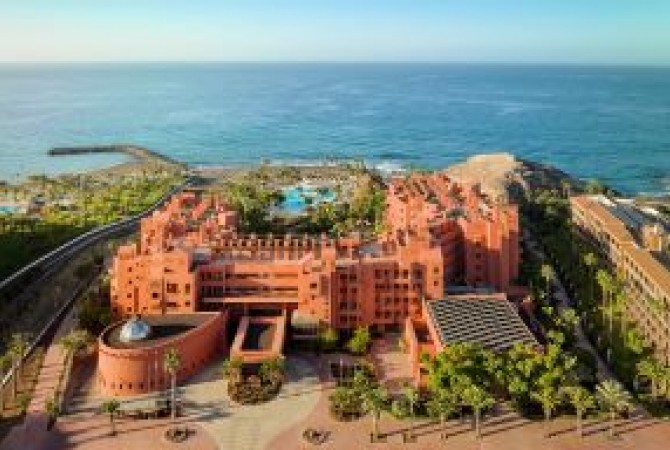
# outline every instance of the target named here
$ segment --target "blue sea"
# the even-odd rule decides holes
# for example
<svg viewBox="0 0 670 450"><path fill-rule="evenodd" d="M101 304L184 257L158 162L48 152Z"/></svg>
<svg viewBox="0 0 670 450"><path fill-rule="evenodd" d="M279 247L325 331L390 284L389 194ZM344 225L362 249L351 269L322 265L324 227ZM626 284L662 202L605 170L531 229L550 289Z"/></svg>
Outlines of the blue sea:
<svg viewBox="0 0 670 450"><path fill-rule="evenodd" d="M148 147L193 165L236 165L264 160L307 162L333 158L358 158L370 163L439 168L477 153L506 150L524 158L555 165L580 178L598 178L627 193L657 193L670 191L670 69L658 68L451 64L200 64L0 65L0 178L11 179L28 174L74 171L118 163L124 158L117 155L49 158L45 153L50 147L84 144L132 143Z"/></svg>

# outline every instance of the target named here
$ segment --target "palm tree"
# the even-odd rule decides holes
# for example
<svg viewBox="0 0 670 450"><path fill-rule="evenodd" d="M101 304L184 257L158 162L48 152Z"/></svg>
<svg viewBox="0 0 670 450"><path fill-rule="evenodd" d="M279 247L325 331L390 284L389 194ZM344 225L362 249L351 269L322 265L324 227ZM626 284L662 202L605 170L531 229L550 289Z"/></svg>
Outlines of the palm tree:
<svg viewBox="0 0 670 450"><path fill-rule="evenodd" d="M60 413L60 410L57 393L54 393L52 396L45 399L45 411L49 417L49 421L47 424L47 429L50 429Z"/></svg>
<svg viewBox="0 0 670 450"><path fill-rule="evenodd" d="M284 359L280 357L276 357L265 361L261 365L259 371L259 375L263 381L268 382L274 381L281 382L283 375L285 365L284 363Z"/></svg>
<svg viewBox="0 0 670 450"><path fill-rule="evenodd" d="M531 393L531 397L542 405L545 419L545 437L550 437L550 423L553 413L562 402L562 397L557 389L556 389L551 386L544 386L539 391Z"/></svg>
<svg viewBox="0 0 670 450"><path fill-rule="evenodd" d="M16 403L18 404L20 411L22 415L25 415L27 411L31 401L31 397L26 393L23 392L17 396Z"/></svg>
<svg viewBox="0 0 670 450"><path fill-rule="evenodd" d="M415 409L417 404L419 400L419 393L417 389L411 385L407 385L403 390L403 394L407 402L410 421L409 439L414 440L414 425Z"/></svg>
<svg viewBox="0 0 670 450"><path fill-rule="evenodd" d="M239 357L234 357L226 360L222 364L221 371L224 378L228 380L232 383L236 383L240 380L242 373L243 360Z"/></svg>
<svg viewBox="0 0 670 450"><path fill-rule="evenodd" d="M548 264L542 264L540 271L541 276L545 283L546 290L545 291L547 295L549 295L553 280L554 280L555 276L553 268Z"/></svg>
<svg viewBox="0 0 670 450"><path fill-rule="evenodd" d="M364 410L370 413L372 418L372 437L375 442L379 438L379 432L378 423L383 409L388 402L389 396L388 392L385 388L378 386L361 392L361 398Z"/></svg>
<svg viewBox="0 0 670 450"><path fill-rule="evenodd" d="M493 405L495 401L491 395L483 389L475 385L471 385L462 390L461 394L462 400L464 404L472 408L474 412L475 422L475 430L477 439L481 439L481 411Z"/></svg>
<svg viewBox="0 0 670 450"><path fill-rule="evenodd" d="M590 252L583 255L582 262L586 266L588 274L589 280L589 301L592 306L594 302L594 284L593 269L597 263L597 259L594 253Z"/></svg>
<svg viewBox="0 0 670 450"><path fill-rule="evenodd" d="M110 435L116 435L115 424L115 416L117 415L120 408L120 404L118 400L114 399L110 399L106 401L101 405L102 412L110 415L109 416L111 429Z"/></svg>
<svg viewBox="0 0 670 450"><path fill-rule="evenodd" d="M613 439L615 432L615 421L618 414L631 406L631 400L630 395L623 387L620 383L612 380L607 380L600 383L596 388L598 402L603 409L609 412L610 420L609 437Z"/></svg>
<svg viewBox="0 0 670 450"><path fill-rule="evenodd" d="M181 361L181 357L177 349L173 347L166 352L164 356L164 368L171 376L171 418L174 423L176 417L176 377L182 363Z"/></svg>
<svg viewBox="0 0 670 450"><path fill-rule="evenodd" d="M434 417L438 417L440 421L442 433L441 434L441 439L447 439L446 426L446 420L458 409L459 403L459 396L456 391L443 388L441 388L434 391L433 395L427 404L427 408L430 415Z"/></svg>
<svg viewBox="0 0 670 450"><path fill-rule="evenodd" d="M0 356L0 379L4 379L5 375L11 368L13 364L13 359L12 354L9 352ZM4 391L0 389L0 416L1 418L4 411Z"/></svg>
<svg viewBox="0 0 670 450"><path fill-rule="evenodd" d="M12 378L13 382L12 387L13 398L16 398L18 387L18 379L22 377L23 365L23 361L28 345L28 334L24 333L16 333L11 336L9 347L15 369Z"/></svg>
<svg viewBox="0 0 670 450"><path fill-rule="evenodd" d="M651 395L654 400L658 399L659 389L659 384L664 381L666 374L666 369L659 361L652 357L648 357L638 363L636 367L637 369L638 376L648 379L651 384Z"/></svg>
<svg viewBox="0 0 670 450"><path fill-rule="evenodd" d="M596 280L602 291L605 297L602 299L602 303L606 303L609 305L611 302L611 297L614 291L614 281L610 273L603 269L599 269L596 274ZM610 317L610 341L611 339L612 330L611 319L611 315ZM603 311L604 314L604 308Z"/></svg>
<svg viewBox="0 0 670 450"><path fill-rule="evenodd" d="M60 340L60 344L66 349L65 371L66 381L71 373L74 356L86 348L92 340L91 336L86 330L80 329L76 329L71 331Z"/></svg>
<svg viewBox="0 0 670 450"><path fill-rule="evenodd" d="M595 408L595 401L592 395L587 390L580 386L570 386L563 389L566 395L570 404L575 410L577 417L577 428L579 436L583 438L583 418L585 413L589 410Z"/></svg>

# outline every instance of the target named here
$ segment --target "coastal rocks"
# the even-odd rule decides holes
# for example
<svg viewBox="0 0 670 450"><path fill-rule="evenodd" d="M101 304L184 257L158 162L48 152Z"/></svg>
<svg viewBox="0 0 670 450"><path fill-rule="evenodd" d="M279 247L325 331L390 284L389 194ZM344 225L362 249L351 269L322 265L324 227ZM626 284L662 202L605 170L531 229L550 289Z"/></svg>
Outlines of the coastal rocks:
<svg viewBox="0 0 670 450"><path fill-rule="evenodd" d="M502 153L483 154L472 156L461 163L455 164L445 169L445 173L451 178L461 183L479 183L483 192L496 201L504 203L511 201L518 202L531 190L542 189L562 190L567 183L574 189L581 189L583 183L557 168L533 162L520 159L509 153L501 152Z"/></svg>

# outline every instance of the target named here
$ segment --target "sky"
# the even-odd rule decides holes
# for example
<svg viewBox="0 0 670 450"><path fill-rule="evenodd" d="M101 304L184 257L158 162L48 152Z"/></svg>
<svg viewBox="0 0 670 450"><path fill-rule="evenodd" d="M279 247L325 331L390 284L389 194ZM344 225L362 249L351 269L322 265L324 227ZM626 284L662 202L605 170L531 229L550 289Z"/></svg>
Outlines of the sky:
<svg viewBox="0 0 670 450"><path fill-rule="evenodd" d="M670 0L2 0L0 4L0 62L136 61L440 61L670 65Z"/></svg>

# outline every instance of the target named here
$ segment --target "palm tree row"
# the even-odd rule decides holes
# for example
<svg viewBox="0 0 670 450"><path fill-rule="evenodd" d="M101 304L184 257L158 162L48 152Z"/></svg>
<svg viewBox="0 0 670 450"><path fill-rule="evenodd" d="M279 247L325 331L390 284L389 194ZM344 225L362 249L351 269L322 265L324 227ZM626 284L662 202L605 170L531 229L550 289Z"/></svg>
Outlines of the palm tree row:
<svg viewBox="0 0 670 450"><path fill-rule="evenodd" d="M11 337L8 344L8 348L6 352L0 356L0 378L3 379L8 373L12 373L11 380L11 398L15 403L18 398L18 386L19 380L24 376L24 361L30 340L30 335L27 333L14 333ZM5 409L4 401L5 397L4 392L0 392L0 417Z"/></svg>
<svg viewBox="0 0 670 450"><path fill-rule="evenodd" d="M638 386L641 380L645 380L649 382L651 399L654 402L658 402L661 398L670 399L670 367L653 356L649 356L636 364L637 376L635 385Z"/></svg>
<svg viewBox="0 0 670 450"><path fill-rule="evenodd" d="M668 319L670 310L664 302L651 299L635 298L637 292L626 284L622 276L602 262L598 256L598 249L590 242L572 228L569 202L556 192L542 191L533 195L523 207L523 214L530 218L529 225L534 231L544 250L551 260L561 280L573 299L577 300L576 307L582 320L586 334L608 360L611 368L619 379L630 387L634 387L639 376L638 369L640 364L651 352L651 348L635 325L630 323L626 314L628 301L634 298L637 302L646 306L655 314Z"/></svg>

